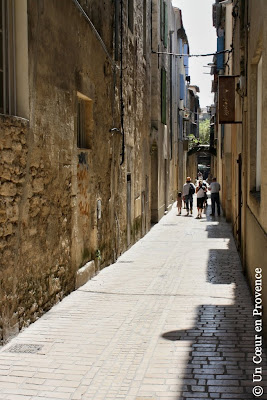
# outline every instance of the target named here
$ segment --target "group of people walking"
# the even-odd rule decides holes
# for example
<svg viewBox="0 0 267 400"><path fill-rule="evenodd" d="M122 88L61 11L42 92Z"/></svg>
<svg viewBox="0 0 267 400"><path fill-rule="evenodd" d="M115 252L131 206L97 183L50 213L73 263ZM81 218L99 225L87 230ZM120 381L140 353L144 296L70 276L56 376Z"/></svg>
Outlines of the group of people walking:
<svg viewBox="0 0 267 400"><path fill-rule="evenodd" d="M198 214L196 218L202 218L203 209L207 206L207 195L208 189L211 193L211 203L212 209L211 216L215 216L215 208L217 204L217 213L220 217L220 199L219 197L220 185L214 177L208 187L206 182L199 180L196 187L191 181L191 177L187 177L185 184L183 186L183 192L178 192L177 199L178 215L181 215L182 209L182 201L184 201L188 217L189 213L193 214L193 194L196 193L197 197L197 204Z"/></svg>

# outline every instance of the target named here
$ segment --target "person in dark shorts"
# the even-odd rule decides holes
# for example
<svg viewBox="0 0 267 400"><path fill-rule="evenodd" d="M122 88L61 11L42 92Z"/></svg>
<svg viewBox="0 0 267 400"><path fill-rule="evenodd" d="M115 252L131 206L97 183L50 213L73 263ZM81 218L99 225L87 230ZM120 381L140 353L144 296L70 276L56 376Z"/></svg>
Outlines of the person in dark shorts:
<svg viewBox="0 0 267 400"><path fill-rule="evenodd" d="M197 218L202 218L203 204L205 199L205 195L207 190L205 186L202 185L202 181L199 181L199 183L197 187L196 186L197 200L197 205L198 213Z"/></svg>
<svg viewBox="0 0 267 400"><path fill-rule="evenodd" d="M183 195L185 200L187 212L187 217L189 214L189 209L190 207L190 212L192 216L193 210L193 195L195 192L195 185L191 182L191 178L189 177L186 178L186 182L183 186Z"/></svg>
<svg viewBox="0 0 267 400"><path fill-rule="evenodd" d="M182 194L183 193L179 192L177 194L177 202L178 214L176 215L181 215L182 203Z"/></svg>
<svg viewBox="0 0 267 400"><path fill-rule="evenodd" d="M219 192L221 188L220 189L220 184L217 182L216 177L214 177L210 185L209 189L211 192L211 197L212 213L209 215L214 216L215 216L215 205L217 205L217 212L219 217L220 215L220 201Z"/></svg>

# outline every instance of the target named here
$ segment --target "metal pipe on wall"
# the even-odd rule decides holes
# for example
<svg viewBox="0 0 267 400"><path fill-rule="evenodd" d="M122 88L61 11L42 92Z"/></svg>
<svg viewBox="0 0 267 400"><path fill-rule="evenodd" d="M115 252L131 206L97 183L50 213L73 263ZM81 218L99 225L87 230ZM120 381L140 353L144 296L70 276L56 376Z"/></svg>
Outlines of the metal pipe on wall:
<svg viewBox="0 0 267 400"><path fill-rule="evenodd" d="M124 162L125 156L125 142L124 121L124 112L123 91L123 0L121 0L121 27L120 31L121 37L120 61L120 98L121 118L121 125L122 141L121 160L120 164L121 166Z"/></svg>

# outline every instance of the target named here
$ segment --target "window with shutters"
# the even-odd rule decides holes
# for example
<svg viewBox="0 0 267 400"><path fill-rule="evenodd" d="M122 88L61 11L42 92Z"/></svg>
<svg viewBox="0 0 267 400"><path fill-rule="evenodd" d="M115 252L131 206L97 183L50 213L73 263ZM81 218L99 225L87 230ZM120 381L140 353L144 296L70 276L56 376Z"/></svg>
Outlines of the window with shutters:
<svg viewBox="0 0 267 400"><path fill-rule="evenodd" d="M164 33L164 1L162 0L160 0L160 37L161 41L163 41Z"/></svg>
<svg viewBox="0 0 267 400"><path fill-rule="evenodd" d="M79 92L77 95L77 116L76 114L77 120L76 128L77 134L77 148L91 149L92 147L93 120L93 101Z"/></svg>
<svg viewBox="0 0 267 400"><path fill-rule="evenodd" d="M180 85L179 84L180 90L180 100L184 100L185 98L185 79L183 74L179 74L179 79L180 77L179 81Z"/></svg>
<svg viewBox="0 0 267 400"><path fill-rule="evenodd" d="M166 83L166 71L163 67L161 70L161 122L166 125L166 88L167 88Z"/></svg>
<svg viewBox="0 0 267 400"><path fill-rule="evenodd" d="M163 40L165 48L167 48L168 44L168 9L167 4L168 3L164 2L164 35Z"/></svg>
<svg viewBox="0 0 267 400"><path fill-rule="evenodd" d="M221 36L217 38L217 52L222 52L220 53L221 54L217 54L216 59L217 67L217 71L224 70L224 53L223 55L222 50L223 52L225 44L224 41L224 36Z"/></svg>
<svg viewBox="0 0 267 400"><path fill-rule="evenodd" d="M188 48L188 44L184 44L183 48L184 46L183 52L184 56L183 58L185 70L185 74L188 75L189 71L189 65Z"/></svg>
<svg viewBox="0 0 267 400"><path fill-rule="evenodd" d="M168 41L168 9L166 1L162 0L160 0L160 37L162 42L163 40L164 47L166 47L167 49Z"/></svg>

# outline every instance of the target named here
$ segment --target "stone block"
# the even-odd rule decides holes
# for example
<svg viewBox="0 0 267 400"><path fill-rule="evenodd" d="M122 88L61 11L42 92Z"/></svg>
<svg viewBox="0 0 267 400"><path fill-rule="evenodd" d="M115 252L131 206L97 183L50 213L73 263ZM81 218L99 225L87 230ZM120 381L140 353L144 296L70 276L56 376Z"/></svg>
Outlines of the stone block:
<svg viewBox="0 0 267 400"><path fill-rule="evenodd" d="M13 227L11 223L8 223L4 228L4 236L7 236L12 234L13 232Z"/></svg>
<svg viewBox="0 0 267 400"><path fill-rule="evenodd" d="M83 267L78 270L76 274L76 278L75 289L77 289L83 285L90 279L95 275L95 262L93 261L89 261L91 262L86 263Z"/></svg>
<svg viewBox="0 0 267 400"><path fill-rule="evenodd" d="M36 178L38 179L34 179L33 183L32 187L33 185L33 192L36 193L42 192L44 189L44 183L42 178Z"/></svg>
<svg viewBox="0 0 267 400"><path fill-rule="evenodd" d="M22 146L20 142L13 142L12 145L12 150L16 152L21 152L22 150Z"/></svg>
<svg viewBox="0 0 267 400"><path fill-rule="evenodd" d="M17 191L16 185L13 183L8 182L4 182L0 187L0 195L10 197L12 197L16 195Z"/></svg>
<svg viewBox="0 0 267 400"><path fill-rule="evenodd" d="M1 153L2 162L6 162L8 164L12 164L15 158L15 157L14 153L10 150L3 150Z"/></svg>

